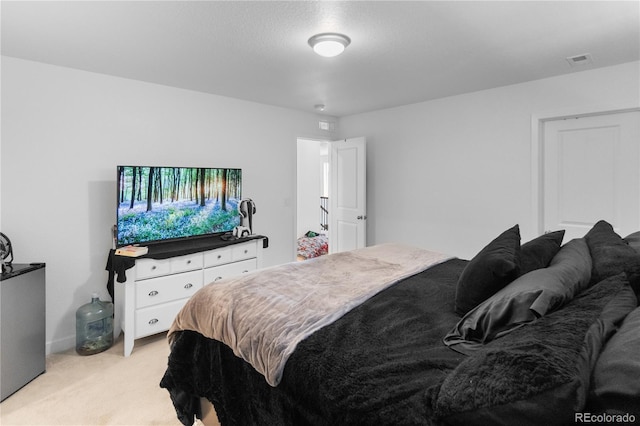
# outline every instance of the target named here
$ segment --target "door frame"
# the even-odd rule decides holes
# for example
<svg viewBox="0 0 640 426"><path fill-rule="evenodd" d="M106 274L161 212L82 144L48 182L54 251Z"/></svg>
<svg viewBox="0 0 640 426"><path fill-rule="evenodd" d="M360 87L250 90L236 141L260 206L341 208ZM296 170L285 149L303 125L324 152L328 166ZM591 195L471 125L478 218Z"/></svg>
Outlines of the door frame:
<svg viewBox="0 0 640 426"><path fill-rule="evenodd" d="M298 163L298 145L301 140L308 141L315 143L330 143L334 139L329 137L326 138L322 137L312 137L298 136L296 139L295 148L296 146L294 174L295 178L293 208L293 231L292 252L294 262L297 258L297 236L298 214L298 192L299 184L297 176L299 164Z"/></svg>
<svg viewBox="0 0 640 426"><path fill-rule="evenodd" d="M568 109L544 112L532 114L531 119L531 208L532 215L531 223L536 235L544 234L544 208L543 165L544 127L546 122L563 119L613 114L636 111L640 111L640 106L636 103L622 103L619 105L606 105L587 107L577 107Z"/></svg>

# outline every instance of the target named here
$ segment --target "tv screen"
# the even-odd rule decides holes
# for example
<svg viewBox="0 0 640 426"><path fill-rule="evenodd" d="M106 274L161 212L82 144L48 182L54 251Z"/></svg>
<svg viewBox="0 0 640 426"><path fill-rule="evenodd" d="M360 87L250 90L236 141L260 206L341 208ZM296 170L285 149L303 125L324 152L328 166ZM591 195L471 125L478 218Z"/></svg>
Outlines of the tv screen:
<svg viewBox="0 0 640 426"><path fill-rule="evenodd" d="M117 166L117 246L157 242L161 241L226 233L241 223L237 206L241 199L242 179L241 169L138 166Z"/></svg>

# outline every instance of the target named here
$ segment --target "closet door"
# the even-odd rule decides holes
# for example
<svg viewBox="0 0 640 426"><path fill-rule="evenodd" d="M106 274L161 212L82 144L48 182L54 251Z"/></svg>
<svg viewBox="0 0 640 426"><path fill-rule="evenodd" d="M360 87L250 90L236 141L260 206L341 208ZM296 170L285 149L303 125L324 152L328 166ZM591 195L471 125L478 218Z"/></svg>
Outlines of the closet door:
<svg viewBox="0 0 640 426"><path fill-rule="evenodd" d="M545 122L543 149L543 221L545 230L566 229L565 241L583 236L598 220L603 219L611 223L616 231L622 236L640 229L640 111L562 119Z"/></svg>

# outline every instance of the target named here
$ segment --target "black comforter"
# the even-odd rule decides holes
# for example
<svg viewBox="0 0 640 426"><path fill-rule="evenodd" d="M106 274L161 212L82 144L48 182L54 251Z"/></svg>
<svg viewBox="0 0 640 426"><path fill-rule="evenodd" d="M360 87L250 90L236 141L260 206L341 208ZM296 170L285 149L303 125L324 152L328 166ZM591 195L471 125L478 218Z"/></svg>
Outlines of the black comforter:
<svg viewBox="0 0 640 426"><path fill-rule="evenodd" d="M169 390L180 420L186 425L191 425L199 410L199 397L205 397L212 402L222 425L333 425L337 424L364 425L378 424L411 425L436 424L430 402L430 394L437 391L443 379L466 357L442 345L442 337L460 320L453 307L456 282L467 261L453 259L402 281L380 293L300 343L286 365L282 381L278 387L272 387L247 363L234 355L227 346L190 331L181 332L175 341L161 386Z"/></svg>
<svg viewBox="0 0 640 426"><path fill-rule="evenodd" d="M224 345L193 332L185 331L175 335L168 367L160 385L168 389L181 422L189 426L199 410L199 397L204 397L213 403L221 425L456 425L571 424L584 420L636 423L640 418L640 306L640 249L615 233L611 224L601 220L581 239L574 239L561 246L562 233L545 234L520 247L518 225L502 233L469 261L452 259L391 286L301 342L287 362L282 380L277 387L269 386L263 376ZM509 266L517 270L527 263L526 255L538 260L536 267L513 274L510 281L460 318L454 311L455 300L473 293L465 290L463 276L473 276L473 290L486 288L483 278L493 281ZM475 350L458 352L462 343Z"/></svg>

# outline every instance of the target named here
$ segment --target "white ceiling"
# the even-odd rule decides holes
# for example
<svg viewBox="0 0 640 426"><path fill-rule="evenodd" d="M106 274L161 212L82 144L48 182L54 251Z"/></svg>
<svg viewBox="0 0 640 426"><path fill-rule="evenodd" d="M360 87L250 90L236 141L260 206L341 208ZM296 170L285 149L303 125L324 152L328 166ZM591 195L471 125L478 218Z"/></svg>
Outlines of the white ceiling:
<svg viewBox="0 0 640 426"><path fill-rule="evenodd" d="M312 112L315 104L326 104L325 114L337 117L622 63L640 60L640 1L627 1L329 1L1 1L1 51L3 55ZM308 37L321 32L343 32L353 40L343 55L331 59L316 56L307 43ZM594 62L573 68L565 57L590 53Z"/></svg>

